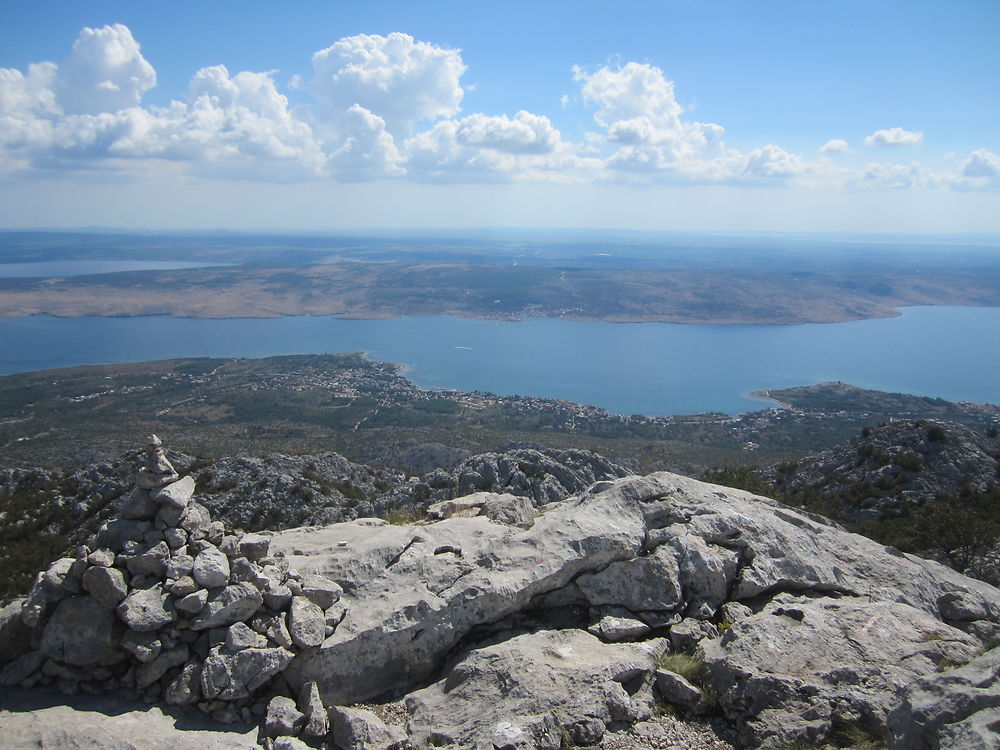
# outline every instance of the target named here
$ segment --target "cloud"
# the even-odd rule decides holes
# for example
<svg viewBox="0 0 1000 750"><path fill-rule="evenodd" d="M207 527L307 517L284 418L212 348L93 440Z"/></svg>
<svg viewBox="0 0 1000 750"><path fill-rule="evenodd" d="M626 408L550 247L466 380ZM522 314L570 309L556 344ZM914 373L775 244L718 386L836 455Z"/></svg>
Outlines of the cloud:
<svg viewBox="0 0 1000 750"><path fill-rule="evenodd" d="M347 181L357 181L405 174L405 169L400 166L403 161L392 136L386 131L384 120L356 103L348 109L344 120L348 133L327 160L327 165L334 174Z"/></svg>
<svg viewBox="0 0 1000 750"><path fill-rule="evenodd" d="M392 33L387 36L359 35L343 38L329 47L314 54L312 60L314 76L304 87L332 112L341 113L356 104L382 118L388 131L395 134L409 134L418 122L453 116L459 112L464 92L459 80L466 69L458 50L446 49L415 40L407 34Z"/></svg>
<svg viewBox="0 0 1000 750"><path fill-rule="evenodd" d="M1000 156L984 149L980 149L972 152L962 165L961 170L962 176L969 178L995 178L1000 177Z"/></svg>
<svg viewBox="0 0 1000 750"><path fill-rule="evenodd" d="M822 153L828 154L839 153L844 153L848 151L849 147L847 141L840 139L831 139L824 144L819 150Z"/></svg>
<svg viewBox="0 0 1000 750"><path fill-rule="evenodd" d="M164 106L145 105L142 96L156 84L156 73L125 25L83 29L64 61L32 64L26 70L0 69L0 172L120 171L144 174L156 169L232 179L283 182L323 179L345 182L392 180L430 182L563 181L595 184L784 186L856 189L947 188L958 190L1000 190L1000 156L980 148L950 171L936 171L918 164L871 163L858 170L825 158L810 159L773 143L736 150L725 143L726 130L720 124L693 120L677 99L674 83L654 64L629 62L587 70L574 66L571 76L578 90L559 99L562 108L579 101L592 111L592 122L579 139L567 141L546 115L522 110L510 113L462 113L464 64L460 50L437 46L402 33L348 36L312 55L312 77L293 76L291 87L297 91L297 107L291 107L271 72L229 71L223 64L202 68L192 77L186 94ZM867 145L914 145L922 142L922 133L893 128L875 132L864 140ZM818 150L824 155L848 152L847 141L831 139Z"/></svg>
<svg viewBox="0 0 1000 750"><path fill-rule="evenodd" d="M879 130L870 135L865 138L865 144L869 146L915 146L920 145L923 141L923 132L908 131L898 127L894 128Z"/></svg>
<svg viewBox="0 0 1000 750"><path fill-rule="evenodd" d="M156 75L152 66L142 55L138 44L127 27L117 24L98 29L84 28L75 42L70 55L59 65L54 87L60 107L66 114L93 114L116 111L138 105L144 92L156 86Z"/></svg>

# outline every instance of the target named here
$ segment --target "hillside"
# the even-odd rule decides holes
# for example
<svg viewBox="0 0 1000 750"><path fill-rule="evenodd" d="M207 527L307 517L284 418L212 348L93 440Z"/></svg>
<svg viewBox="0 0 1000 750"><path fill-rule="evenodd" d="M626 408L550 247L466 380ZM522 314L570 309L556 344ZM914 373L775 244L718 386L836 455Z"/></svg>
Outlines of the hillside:
<svg viewBox="0 0 1000 750"><path fill-rule="evenodd" d="M397 365L372 361L359 354L305 355L248 359L207 358L72 368L0 376L0 466L69 470L111 459L130 449L136 434L157 433L182 452L204 458L243 455L337 452L358 463L407 467L402 457L426 444L441 444L454 451L485 452L516 446L592 450L642 472L669 470L697 476L708 467L748 463L762 465L794 459L832 447L857 434L865 426L896 418L939 416L983 430L1000 424L1000 409L990 405L960 404L899 394L883 394L831 383L770 393L791 406L764 409L735 418L722 414L657 417L612 414L601 408L555 399L422 389L406 379Z"/></svg>

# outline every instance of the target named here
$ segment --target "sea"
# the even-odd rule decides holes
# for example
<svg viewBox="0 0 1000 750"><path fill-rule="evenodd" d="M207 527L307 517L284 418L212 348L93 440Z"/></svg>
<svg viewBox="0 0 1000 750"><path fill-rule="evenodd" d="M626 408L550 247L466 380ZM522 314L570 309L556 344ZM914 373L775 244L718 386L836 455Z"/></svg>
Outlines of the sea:
<svg viewBox="0 0 1000 750"><path fill-rule="evenodd" d="M190 357L256 357L365 351L370 358L404 364L406 376L419 386L568 399L625 414L665 415L722 412L734 415L774 405L751 395L754 391L838 381L873 389L939 397L950 400L1000 403L1000 308L934 306L904 308L899 317L840 323L785 326L586 322L527 318L518 322L441 317L358 320L302 316L267 319L190 319L163 317L99 318L61 318L38 316L0 319L0 374L73 366Z"/></svg>

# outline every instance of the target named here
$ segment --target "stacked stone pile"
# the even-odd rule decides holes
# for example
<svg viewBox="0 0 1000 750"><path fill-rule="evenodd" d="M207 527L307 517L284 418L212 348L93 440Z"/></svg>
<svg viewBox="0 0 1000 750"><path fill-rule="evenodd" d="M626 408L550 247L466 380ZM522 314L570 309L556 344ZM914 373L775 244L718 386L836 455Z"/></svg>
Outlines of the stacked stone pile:
<svg viewBox="0 0 1000 750"><path fill-rule="evenodd" d="M230 533L193 499L195 481L177 474L154 435L146 446L134 491L122 506L120 517L103 525L90 546L79 546L74 557L62 558L38 575L18 619L4 618L5 660L17 656L0 673L0 683L6 686L57 685L62 691L98 693L123 688L148 701L195 706L221 722L251 721L268 713L268 698L291 689L279 676L297 653L317 648L345 616L340 586L322 576L296 574L282 556L268 556L269 538L263 535ZM314 738L326 735L326 714L314 683L299 686L299 709L305 718L300 726L288 727Z"/></svg>

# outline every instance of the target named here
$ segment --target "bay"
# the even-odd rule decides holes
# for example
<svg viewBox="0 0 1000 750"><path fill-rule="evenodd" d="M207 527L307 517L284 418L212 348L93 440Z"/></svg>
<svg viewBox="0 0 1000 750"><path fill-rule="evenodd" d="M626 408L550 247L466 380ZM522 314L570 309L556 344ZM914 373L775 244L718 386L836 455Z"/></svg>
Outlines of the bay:
<svg viewBox="0 0 1000 750"><path fill-rule="evenodd" d="M561 398L601 406L614 412L662 415L715 411L736 414L767 406L749 392L838 380L867 388L1000 404L1000 308L938 307L906 308L900 317L844 323L782 326L583 322L541 319L513 322L440 317L418 317L382 320L349 320L309 316L271 319L183 319L164 317L106 318L55 318L44 316L0 319L0 374L71 366L189 357L260 357L284 354L364 351L374 359L404 363L407 376L420 386Z"/></svg>

